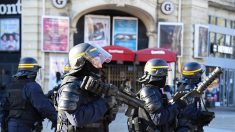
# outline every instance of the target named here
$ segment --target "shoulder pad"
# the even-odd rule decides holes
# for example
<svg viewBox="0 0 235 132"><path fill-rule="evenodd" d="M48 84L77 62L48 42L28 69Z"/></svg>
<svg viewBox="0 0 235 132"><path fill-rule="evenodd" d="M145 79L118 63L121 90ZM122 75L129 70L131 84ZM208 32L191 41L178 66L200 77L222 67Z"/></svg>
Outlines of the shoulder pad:
<svg viewBox="0 0 235 132"><path fill-rule="evenodd" d="M74 83L69 83L65 84L61 87L59 96L58 109L64 110L71 111L75 110L80 104L79 103L81 99L80 88L79 90L80 86L77 83L73 82Z"/></svg>
<svg viewBox="0 0 235 132"><path fill-rule="evenodd" d="M162 97L161 92L160 94L159 89L153 88L143 87L140 92L139 95L140 93L140 99L144 101L145 102L145 106L148 111L150 111L150 113L152 113L158 110L162 107L162 99L161 99Z"/></svg>

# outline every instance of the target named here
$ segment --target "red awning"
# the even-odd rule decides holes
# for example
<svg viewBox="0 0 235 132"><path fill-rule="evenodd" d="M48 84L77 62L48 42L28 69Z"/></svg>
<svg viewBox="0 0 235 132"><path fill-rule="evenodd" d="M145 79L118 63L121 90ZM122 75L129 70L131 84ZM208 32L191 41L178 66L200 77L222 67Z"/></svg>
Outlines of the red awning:
<svg viewBox="0 0 235 132"><path fill-rule="evenodd" d="M135 53L131 50L127 48L121 46L113 45L111 46L107 46L103 47L105 50L109 52L112 56L112 61L118 61L116 60L125 61L129 61L133 62L134 60Z"/></svg>
<svg viewBox="0 0 235 132"><path fill-rule="evenodd" d="M144 49L136 51L136 61L142 62L146 62L150 59L154 58L158 58L166 60L168 62L175 62L176 60L176 55L177 57L176 53L170 51L166 49L160 48L146 48L148 49Z"/></svg>

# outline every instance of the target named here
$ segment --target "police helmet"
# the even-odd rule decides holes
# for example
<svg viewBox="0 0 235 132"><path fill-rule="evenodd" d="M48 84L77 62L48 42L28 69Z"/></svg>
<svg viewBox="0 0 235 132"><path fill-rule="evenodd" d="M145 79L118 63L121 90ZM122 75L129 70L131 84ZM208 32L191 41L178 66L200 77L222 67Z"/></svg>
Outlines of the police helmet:
<svg viewBox="0 0 235 132"><path fill-rule="evenodd" d="M85 66L86 68L86 69L84 68L86 70L100 69L102 68L102 64L105 62L108 63L111 61L112 57L112 55L110 54L98 45L94 44L85 43L81 43L73 47L69 52L69 63L71 67L71 71L75 72L78 71L82 70L85 64L93 65L92 66L93 69L89 69L89 66Z"/></svg>
<svg viewBox="0 0 235 132"><path fill-rule="evenodd" d="M144 75L140 80L140 82L144 82L156 85L163 84L165 84L160 86L161 87L165 85L166 78L168 74L168 65L166 61L161 59L157 59L156 58L148 60L146 64L145 63L144 71Z"/></svg>
<svg viewBox="0 0 235 132"><path fill-rule="evenodd" d="M29 57L25 57L21 59L20 60L20 61L18 65L18 67L17 74L14 76L18 77L22 77L25 76L29 78L32 77L36 77L38 70L42 67L40 66L39 66L37 62L34 58Z"/></svg>
<svg viewBox="0 0 235 132"><path fill-rule="evenodd" d="M183 79L186 79L190 81L190 82L197 83L201 81L201 78L204 71L202 65L196 62L190 62L186 63L183 67L183 69L182 73Z"/></svg>

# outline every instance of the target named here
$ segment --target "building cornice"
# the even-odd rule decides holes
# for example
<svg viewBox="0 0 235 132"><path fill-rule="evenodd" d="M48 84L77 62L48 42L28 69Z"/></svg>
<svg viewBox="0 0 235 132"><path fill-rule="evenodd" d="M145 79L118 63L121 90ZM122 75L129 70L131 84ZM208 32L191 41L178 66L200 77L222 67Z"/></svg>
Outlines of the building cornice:
<svg viewBox="0 0 235 132"><path fill-rule="evenodd" d="M233 0L209 0L208 3L208 5L214 7L230 11L235 11L235 1Z"/></svg>

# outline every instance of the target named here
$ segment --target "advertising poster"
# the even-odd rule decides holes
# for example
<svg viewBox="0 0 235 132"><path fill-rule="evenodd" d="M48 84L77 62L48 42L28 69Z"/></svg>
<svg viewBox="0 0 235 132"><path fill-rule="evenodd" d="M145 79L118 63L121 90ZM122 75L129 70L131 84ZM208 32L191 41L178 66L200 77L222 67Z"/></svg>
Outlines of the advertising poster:
<svg viewBox="0 0 235 132"><path fill-rule="evenodd" d="M105 46L110 45L110 18L109 16L95 15L86 15L85 18L85 30L84 41L87 43L97 44L101 46L101 47Z"/></svg>
<svg viewBox="0 0 235 132"><path fill-rule="evenodd" d="M183 33L183 23L173 23L163 22L159 22L158 27L158 47L160 48L164 48L176 53L177 53L177 56L181 57L182 55Z"/></svg>
<svg viewBox="0 0 235 132"><path fill-rule="evenodd" d="M69 50L69 18L67 17L57 17L47 16L43 16L42 21L43 21L42 28L43 29L42 32L42 51L49 52L68 52Z"/></svg>
<svg viewBox="0 0 235 132"><path fill-rule="evenodd" d="M216 78L208 87L206 91L206 100L210 102L218 102L219 100L219 96L220 88L219 90L220 79L218 78ZM210 76L213 71L215 68L216 67L207 67L208 75L206 76Z"/></svg>
<svg viewBox="0 0 235 132"><path fill-rule="evenodd" d="M208 40L208 26L196 24L195 26L194 41L194 57L197 58L207 57L209 53Z"/></svg>
<svg viewBox="0 0 235 132"><path fill-rule="evenodd" d="M68 58L67 56L69 55L65 54L59 54L55 55L50 55L49 62L49 83L48 90L51 90L52 89L60 83L60 78L63 74L65 64L68 62Z"/></svg>
<svg viewBox="0 0 235 132"><path fill-rule="evenodd" d="M167 81L166 85L167 84L173 87L174 83L174 81L173 81L175 77L175 62L170 62L172 63L168 63L169 68L168 72Z"/></svg>
<svg viewBox="0 0 235 132"><path fill-rule="evenodd" d="M0 51L19 51L20 49L20 22L18 18L7 18L5 19L0 19Z"/></svg>
<svg viewBox="0 0 235 132"><path fill-rule="evenodd" d="M134 51L138 50L137 49L138 27L138 20L137 18L129 17L113 17L113 32L112 43L115 45L122 46L130 49Z"/></svg>

